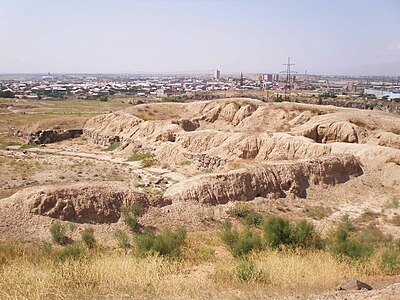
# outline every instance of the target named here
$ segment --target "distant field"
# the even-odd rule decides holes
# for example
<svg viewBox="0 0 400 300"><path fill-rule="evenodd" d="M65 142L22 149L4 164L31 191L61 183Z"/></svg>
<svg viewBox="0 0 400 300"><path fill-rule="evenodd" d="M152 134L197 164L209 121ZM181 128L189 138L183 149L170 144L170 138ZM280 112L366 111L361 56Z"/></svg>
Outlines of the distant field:
<svg viewBox="0 0 400 300"><path fill-rule="evenodd" d="M39 122L43 122L44 127L48 121L52 125L58 122L66 123L71 125L83 123L87 119L92 116L111 112L131 106L130 104L117 102L106 102L91 100L20 100L0 98L0 133L4 133L8 131L8 126L22 127L26 127Z"/></svg>

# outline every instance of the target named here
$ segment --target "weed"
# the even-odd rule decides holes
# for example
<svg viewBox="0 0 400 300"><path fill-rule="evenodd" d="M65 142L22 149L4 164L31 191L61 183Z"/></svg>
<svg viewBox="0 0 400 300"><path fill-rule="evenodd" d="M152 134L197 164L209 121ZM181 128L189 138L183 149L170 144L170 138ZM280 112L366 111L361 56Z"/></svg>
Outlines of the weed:
<svg viewBox="0 0 400 300"><path fill-rule="evenodd" d="M400 254L398 250L392 249L386 249L386 250L382 252L379 258L379 266L385 275L393 275L398 274L400 267L399 262Z"/></svg>
<svg viewBox="0 0 400 300"><path fill-rule="evenodd" d="M150 152L146 152L140 151L136 149L132 152L132 153L130 157L129 156L128 161L141 161L145 159L153 159L155 155L154 154Z"/></svg>
<svg viewBox="0 0 400 300"><path fill-rule="evenodd" d="M130 242L129 236L124 232L120 230L116 230L118 231L115 231L114 236L116 240L119 247L124 250L125 254L132 246Z"/></svg>
<svg viewBox="0 0 400 300"><path fill-rule="evenodd" d="M0 143L0 149L4 149L10 146L19 146L22 144L15 142L4 142Z"/></svg>
<svg viewBox="0 0 400 300"><path fill-rule="evenodd" d="M312 223L305 220L302 220L293 226L292 225L291 235L292 243L296 246L302 248L315 248L317 249L322 248L322 239Z"/></svg>
<svg viewBox="0 0 400 300"><path fill-rule="evenodd" d="M262 215L253 211L246 216L245 216L244 220L246 225L251 226L257 226L261 225L261 224L263 220Z"/></svg>
<svg viewBox="0 0 400 300"><path fill-rule="evenodd" d="M286 219L276 216L270 216L266 221L264 225L264 236L268 245L272 248L276 248L282 245L289 245L292 243L291 236L291 229L290 222Z"/></svg>
<svg viewBox="0 0 400 300"><path fill-rule="evenodd" d="M68 243L70 240L70 239L66 234L67 230L66 226L61 223L61 221L57 220L50 226L50 232L52 240L56 243L60 245L64 245Z"/></svg>
<svg viewBox="0 0 400 300"><path fill-rule="evenodd" d="M34 143L30 143L32 142L25 144L20 147L19 150L24 150L32 148L38 147L38 144Z"/></svg>
<svg viewBox="0 0 400 300"><path fill-rule="evenodd" d="M142 216L144 212L144 209L141 203L135 203L134 204L127 206L122 207L121 209L121 213L123 221L133 232L137 232L140 228L140 224L138 222L138 217Z"/></svg>
<svg viewBox="0 0 400 300"><path fill-rule="evenodd" d="M228 210L227 209L227 214L232 217L240 218L244 218L251 213L253 213L253 211L248 204L241 201L235 203L234 207L233 207Z"/></svg>
<svg viewBox="0 0 400 300"><path fill-rule="evenodd" d="M94 247L96 244L96 240L94 234L94 229L91 227L86 227L81 233L81 237L84 244L90 249L94 248Z"/></svg>
<svg viewBox="0 0 400 300"><path fill-rule="evenodd" d="M86 256L86 252L84 246L80 243L73 243L66 246L57 252L55 254L53 258L54 261L58 263L62 263L67 261L70 260L79 260L85 257Z"/></svg>
<svg viewBox="0 0 400 300"><path fill-rule="evenodd" d="M262 241L260 236L255 232L249 228L245 228L241 233L236 229L232 228L232 224L227 220L222 227L221 237L223 241L234 256L239 257L244 256L248 254L254 250L258 250L262 248Z"/></svg>
<svg viewBox="0 0 400 300"><path fill-rule="evenodd" d="M185 160L181 162L180 165L183 166L187 166L192 164L194 162L191 160Z"/></svg>
<svg viewBox="0 0 400 300"><path fill-rule="evenodd" d="M331 211L325 207L319 206L320 207L315 207L306 209L306 213L307 217L317 220L320 220L328 216Z"/></svg>
<svg viewBox="0 0 400 300"><path fill-rule="evenodd" d="M180 255L180 248L185 241L186 237L186 230L183 228L178 228L175 232L169 229L165 230L156 235L153 230L146 230L142 235L137 235L135 239L136 245L137 254L141 256L150 253L155 253L160 255L174 258L178 258Z"/></svg>
<svg viewBox="0 0 400 300"><path fill-rule="evenodd" d="M156 159L153 157L149 158L144 158L141 162L141 166L142 168L146 168L156 165L158 163L157 159Z"/></svg>
<svg viewBox="0 0 400 300"><path fill-rule="evenodd" d="M120 142L115 141L111 143L105 150L106 151L113 151L119 147L120 147L121 143L122 142Z"/></svg>
<svg viewBox="0 0 400 300"><path fill-rule="evenodd" d="M242 258L241 260L240 258L235 269L235 274L237 278L241 281L250 282L259 282L263 280L265 276L264 276L263 272L256 267L256 265L253 260L251 260L247 258Z"/></svg>

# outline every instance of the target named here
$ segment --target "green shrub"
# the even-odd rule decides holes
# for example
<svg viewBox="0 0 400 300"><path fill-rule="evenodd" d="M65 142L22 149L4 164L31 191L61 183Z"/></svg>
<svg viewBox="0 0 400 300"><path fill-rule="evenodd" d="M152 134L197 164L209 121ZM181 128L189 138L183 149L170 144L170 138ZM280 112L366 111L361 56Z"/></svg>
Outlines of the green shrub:
<svg viewBox="0 0 400 300"><path fill-rule="evenodd" d="M25 251L25 248L23 243L18 241L9 241L4 243L0 243L0 266L4 263L12 261L12 260L23 255Z"/></svg>
<svg viewBox="0 0 400 300"><path fill-rule="evenodd" d="M380 268L384 273L386 275L393 275L398 274L398 273L400 269L399 261L400 253L394 249L387 249L383 252L382 252L379 258L379 264Z"/></svg>
<svg viewBox="0 0 400 300"><path fill-rule="evenodd" d="M238 261L236 268L235 266L235 275L240 281L253 282L258 282L263 280L264 278L262 270L258 270L255 264L252 260L245 258L243 258Z"/></svg>
<svg viewBox="0 0 400 300"><path fill-rule="evenodd" d="M180 248L186 239L186 230L181 227L177 229L176 228L175 232L169 229L164 230L158 234L155 234L153 230L145 230L143 234L137 235L135 239L137 253L140 255L151 253L156 253L163 256L167 256L171 257L176 258L180 256Z"/></svg>
<svg viewBox="0 0 400 300"><path fill-rule="evenodd" d="M121 142L116 142L116 141L112 143L111 143L105 151L112 151L118 148L119 146L120 148Z"/></svg>
<svg viewBox="0 0 400 300"><path fill-rule="evenodd" d="M138 217L142 216L144 212L144 209L141 203L135 203L134 204L127 206L122 207L121 210L121 214L123 222L134 232L138 232L140 228L140 224L138 222Z"/></svg>
<svg viewBox="0 0 400 300"><path fill-rule="evenodd" d="M276 248L283 245L291 247L308 248L322 248L322 239L319 233L313 224L305 220L302 220L296 223L288 220L284 218L277 216L272 216L267 219L264 225L264 234L266 241L267 245L272 248Z"/></svg>
<svg viewBox="0 0 400 300"><path fill-rule="evenodd" d="M61 221L57 220L50 226L50 232L52 240L56 243L60 245L64 245L70 242L70 238L66 235L67 230L66 226L61 223Z"/></svg>
<svg viewBox="0 0 400 300"><path fill-rule="evenodd" d="M123 249L125 253L130 249L132 245L131 245L129 237L126 233L120 230L117 230L114 234L114 236L116 240L119 247Z"/></svg>
<svg viewBox="0 0 400 300"><path fill-rule="evenodd" d="M85 257L86 255L85 247L80 243L73 243L66 246L57 252L55 254L53 258L54 262L62 262L60 263L70 260L79 260Z"/></svg>
<svg viewBox="0 0 400 300"><path fill-rule="evenodd" d="M341 258L348 258L355 261L362 261L369 257L373 254L374 250L373 245L364 242L354 237L345 239L345 241L335 242L332 246L331 250L337 255Z"/></svg>
<svg viewBox="0 0 400 300"><path fill-rule="evenodd" d="M251 213L253 213L254 212L247 203L241 201L234 203L234 207L233 207L228 210L227 209L227 214L232 217L240 218L244 218Z"/></svg>
<svg viewBox="0 0 400 300"><path fill-rule="evenodd" d="M94 234L94 229L91 227L86 227L81 233L81 237L84 244L90 249L94 248L94 247L96 244L96 240Z"/></svg>
<svg viewBox="0 0 400 300"><path fill-rule="evenodd" d="M329 250L341 259L345 258L356 261L362 261L371 256L375 250L373 244L367 241L363 241L354 231L354 227L346 215L342 220L341 224L333 231L329 240Z"/></svg>
<svg viewBox="0 0 400 300"><path fill-rule="evenodd" d="M261 224L263 220L262 215L258 213L254 212L250 212L247 216L245 216L244 220L246 225L251 226L257 226L261 225Z"/></svg>
<svg viewBox="0 0 400 300"><path fill-rule="evenodd" d="M313 224L305 220L302 220L293 226L292 225L291 234L291 239L294 246L304 248L317 248L317 249L322 247L322 239L320 235L315 228Z"/></svg>
<svg viewBox="0 0 400 300"><path fill-rule="evenodd" d="M38 144L32 142L28 142L30 143L24 144L18 149L20 150L24 150L32 148L38 147Z"/></svg>
<svg viewBox="0 0 400 300"><path fill-rule="evenodd" d="M223 224L221 235L223 241L234 256L239 257L244 256L254 250L262 249L262 241L260 236L249 228L245 228L241 233L237 230L232 228L232 224L228 221Z"/></svg>
<svg viewBox="0 0 400 300"><path fill-rule="evenodd" d="M131 156L128 159L128 161L141 161L145 159L151 159L155 157L155 155L153 153L149 152L140 151L136 149L132 152Z"/></svg>
<svg viewBox="0 0 400 300"><path fill-rule="evenodd" d="M275 216L270 216L266 221L264 225L264 236L266 240L267 245L272 248L276 248L282 245L291 245L292 243L291 230L291 226L288 220L281 217Z"/></svg>
<svg viewBox="0 0 400 300"><path fill-rule="evenodd" d="M144 158L141 162L141 166L142 168L146 168L156 165L158 163L157 159L153 158Z"/></svg>

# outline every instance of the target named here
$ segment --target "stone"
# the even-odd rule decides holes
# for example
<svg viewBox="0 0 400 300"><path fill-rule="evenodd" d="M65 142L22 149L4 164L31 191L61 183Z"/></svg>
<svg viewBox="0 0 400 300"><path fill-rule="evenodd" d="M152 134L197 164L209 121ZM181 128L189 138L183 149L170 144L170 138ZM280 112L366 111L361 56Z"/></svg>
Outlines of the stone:
<svg viewBox="0 0 400 300"><path fill-rule="evenodd" d="M354 280L348 280L343 282L337 286L336 290L352 291L365 289L368 290L372 290L373 288L369 284L356 280L352 279Z"/></svg>

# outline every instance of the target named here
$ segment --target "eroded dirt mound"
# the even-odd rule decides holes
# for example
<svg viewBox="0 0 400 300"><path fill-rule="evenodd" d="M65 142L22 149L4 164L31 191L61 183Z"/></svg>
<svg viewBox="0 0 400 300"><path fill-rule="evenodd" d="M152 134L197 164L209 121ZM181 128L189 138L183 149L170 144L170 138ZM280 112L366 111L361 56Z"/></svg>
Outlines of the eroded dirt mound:
<svg viewBox="0 0 400 300"><path fill-rule="evenodd" d="M116 140L126 143L120 150L128 156L132 148L125 145L133 145L153 150L159 160L177 167L188 158L198 162L197 166L205 169L222 167L224 163L207 164L207 160L219 162L241 159L272 160L284 160L319 157L332 153L331 144L337 142L349 144L367 144L385 146L394 149L400 149L400 137L396 132L400 126L400 117L386 113L365 111L290 103L266 103L250 99L227 99L215 101L207 101L188 103L169 103L145 105L139 105L124 111L96 117L88 121L84 129L85 136L93 142L104 145ZM204 161L203 156L208 157Z"/></svg>
<svg viewBox="0 0 400 300"><path fill-rule="evenodd" d="M325 157L321 159L305 160L301 161L265 163L254 166L244 169L209 175L200 175L179 183L168 189L164 195L167 198L180 201L196 201L207 204L222 204L231 201L244 199L251 200L257 197L265 197L271 193L280 196L289 193L302 198L306 197L306 191L309 186L322 185L332 185L345 182L352 176L358 176L363 173L358 161L352 156L344 156L335 157Z"/></svg>
<svg viewBox="0 0 400 300"><path fill-rule="evenodd" d="M120 210L122 206L130 205L134 203L139 203L146 208L150 206L161 206L166 205L162 198L154 195L147 195L130 188L125 185L116 183L82 183L65 186L47 186L39 188L29 188L17 193L7 200L11 202L20 200L24 201L30 212L39 215L46 216L63 220L81 223L110 223L117 222L120 217Z"/></svg>

